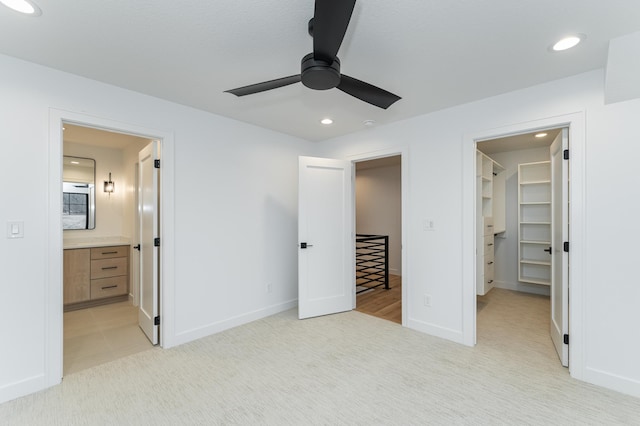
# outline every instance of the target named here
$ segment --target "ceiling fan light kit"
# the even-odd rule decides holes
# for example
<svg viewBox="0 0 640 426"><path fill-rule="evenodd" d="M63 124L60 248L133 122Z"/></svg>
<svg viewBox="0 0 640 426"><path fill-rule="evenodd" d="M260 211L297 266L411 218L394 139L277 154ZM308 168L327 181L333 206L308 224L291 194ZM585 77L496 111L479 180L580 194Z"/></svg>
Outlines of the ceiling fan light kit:
<svg viewBox="0 0 640 426"><path fill-rule="evenodd" d="M315 90L325 90L336 88L350 95L375 106L386 109L401 98L394 94L365 82L356 79L340 73L340 60L336 56L345 35L355 4L355 0L316 0L314 16L308 23L308 30L313 39L313 52L302 57L300 74L290 76L225 91L238 96L244 96L278 88L300 82L306 87Z"/></svg>

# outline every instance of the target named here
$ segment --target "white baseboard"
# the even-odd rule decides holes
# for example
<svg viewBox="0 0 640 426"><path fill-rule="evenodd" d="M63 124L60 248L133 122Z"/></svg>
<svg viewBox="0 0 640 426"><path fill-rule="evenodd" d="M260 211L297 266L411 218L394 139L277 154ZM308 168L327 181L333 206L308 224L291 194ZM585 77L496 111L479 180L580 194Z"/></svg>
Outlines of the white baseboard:
<svg viewBox="0 0 640 426"><path fill-rule="evenodd" d="M629 395L640 398L640 381L635 380L600 370L587 367L584 371L584 375L581 379L587 382Z"/></svg>
<svg viewBox="0 0 640 426"><path fill-rule="evenodd" d="M43 390L48 387L46 383L44 374L42 374L0 387L0 403L2 403Z"/></svg>
<svg viewBox="0 0 640 426"><path fill-rule="evenodd" d="M291 309L297 306L297 299L270 306L254 311L246 313L204 326L178 333L171 339L173 346L175 346L186 343L208 336L260 319Z"/></svg>
<svg viewBox="0 0 640 426"><path fill-rule="evenodd" d="M414 330L433 336L441 338L452 341L458 343L464 344L464 338L463 333L459 330L455 330L418 320L412 319L408 319L407 327Z"/></svg>
<svg viewBox="0 0 640 426"><path fill-rule="evenodd" d="M517 291L528 293L541 295L548 296L550 295L550 287L542 285L531 284L516 282L495 281L494 287L499 288Z"/></svg>

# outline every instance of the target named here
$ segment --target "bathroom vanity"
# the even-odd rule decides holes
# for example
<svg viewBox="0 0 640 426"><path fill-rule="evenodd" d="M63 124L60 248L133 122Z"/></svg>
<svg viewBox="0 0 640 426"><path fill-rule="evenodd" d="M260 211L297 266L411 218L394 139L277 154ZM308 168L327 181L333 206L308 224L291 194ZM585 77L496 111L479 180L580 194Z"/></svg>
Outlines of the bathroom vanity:
<svg viewBox="0 0 640 426"><path fill-rule="evenodd" d="M64 253L63 280L64 284L63 299L65 311L73 310L93 306L127 300L129 289L129 270L130 244L115 240L106 245L104 241L90 241L70 243L65 242Z"/></svg>

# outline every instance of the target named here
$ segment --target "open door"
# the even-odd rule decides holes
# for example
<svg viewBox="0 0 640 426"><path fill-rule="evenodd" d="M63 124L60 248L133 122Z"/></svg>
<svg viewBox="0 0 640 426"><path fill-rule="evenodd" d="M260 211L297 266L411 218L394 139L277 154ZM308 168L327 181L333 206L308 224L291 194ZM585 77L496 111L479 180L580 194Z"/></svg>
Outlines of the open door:
<svg viewBox="0 0 640 426"><path fill-rule="evenodd" d="M551 309L550 334L559 357L563 366L568 366L569 347L568 342L568 299L569 295L568 286L568 254L564 246L568 239L568 212L569 204L568 181L568 162L564 158L564 153L568 148L568 129L564 127L550 147L552 198L551 202L552 216L551 232L552 244L551 279L551 287L550 291Z"/></svg>
<svg viewBox="0 0 640 426"><path fill-rule="evenodd" d="M159 141L153 141L139 152L138 207L140 258L139 271L140 275L139 322L140 327L154 345L158 344L159 330L158 302L159 298L159 248L155 243L155 239L159 237L158 210L159 169L156 165L155 160L159 160Z"/></svg>
<svg viewBox="0 0 640 426"><path fill-rule="evenodd" d="M352 190L352 164L347 161L319 158L299 157L299 260L299 318L301 319L352 310L354 304L355 282L354 259L354 219Z"/></svg>

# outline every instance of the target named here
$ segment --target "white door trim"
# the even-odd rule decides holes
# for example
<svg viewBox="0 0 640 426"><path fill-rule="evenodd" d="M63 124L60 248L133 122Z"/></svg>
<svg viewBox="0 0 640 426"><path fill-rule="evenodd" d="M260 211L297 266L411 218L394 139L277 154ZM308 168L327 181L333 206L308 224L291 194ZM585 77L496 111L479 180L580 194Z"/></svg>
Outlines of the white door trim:
<svg viewBox="0 0 640 426"><path fill-rule="evenodd" d="M173 133L93 116L87 114L49 108L49 134L48 153L49 157L47 214L48 218L47 245L47 274L45 281L47 290L44 309L46 321L45 346L45 387L61 383L63 371L63 307L62 274L63 244L61 192L63 143L62 128L63 123L70 123L144 137L159 140L163 151L162 172L162 180L160 194L160 232L162 236L161 256L161 301L162 323L160 340L163 347L167 348L175 345L174 311L174 240L174 138Z"/></svg>
<svg viewBox="0 0 640 426"><path fill-rule="evenodd" d="M353 163L400 155L401 159L401 249L402 287L401 303L402 309L402 326L408 327L409 311L408 297L410 284L407 249L408 249L406 233L408 223L407 218L407 209L409 197L409 147L401 147L361 153L345 156L349 160ZM354 163L352 184L353 185L352 198L353 222L355 225L355 165ZM355 307L355 284L354 286L354 309Z"/></svg>
<svg viewBox="0 0 640 426"><path fill-rule="evenodd" d="M569 212L571 257L569 268L570 307L569 312L569 330L571 345L569 353L569 369L572 377L582 380L584 375L584 290L583 285L585 273L585 152L586 148L585 131L585 111L580 111L463 135L462 178L462 199L463 213L462 217L463 313L463 343L470 346L476 345L476 333L475 234L476 218L475 200L476 196L475 158L476 154L476 142L545 129L564 127L569 127L570 161L569 174L571 203Z"/></svg>

